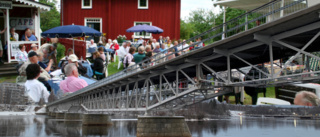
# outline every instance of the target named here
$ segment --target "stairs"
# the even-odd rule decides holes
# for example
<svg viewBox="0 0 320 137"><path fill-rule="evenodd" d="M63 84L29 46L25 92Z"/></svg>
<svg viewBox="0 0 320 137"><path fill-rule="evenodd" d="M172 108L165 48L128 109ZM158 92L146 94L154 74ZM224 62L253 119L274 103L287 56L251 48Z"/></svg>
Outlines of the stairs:
<svg viewBox="0 0 320 137"><path fill-rule="evenodd" d="M17 71L16 70L15 66L19 64L17 63L3 63L5 64L0 64L0 77L12 75L18 75Z"/></svg>

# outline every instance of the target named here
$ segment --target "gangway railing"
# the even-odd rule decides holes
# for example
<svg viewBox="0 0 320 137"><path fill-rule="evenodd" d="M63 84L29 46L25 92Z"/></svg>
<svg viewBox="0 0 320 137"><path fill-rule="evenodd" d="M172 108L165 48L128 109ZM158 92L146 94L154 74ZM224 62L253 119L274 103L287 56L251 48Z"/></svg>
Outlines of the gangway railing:
<svg viewBox="0 0 320 137"><path fill-rule="evenodd" d="M183 47L183 42L176 46L180 47L179 51L168 54L168 51L173 49L176 47L172 47L162 52L157 54L146 60L144 60L139 63L129 67L123 70L104 79L90 85L74 93L60 99L52 103L48 104L49 106L56 103L81 94L99 87L110 84L119 80L123 78L134 74L142 70L151 66L159 66L163 63L169 60L169 57L174 54L178 53L181 55L189 54L198 50L196 46L201 43L213 44L214 43L229 37L231 37L262 25L273 21L303 9L307 8L307 0L288 1L284 3L280 0L275 0L264 5L258 8L248 12L233 19L221 25L214 27L209 30L202 33L190 39L186 40L186 43L192 42L199 38L205 38L198 42L196 42L186 47ZM192 47L195 49L189 51L187 50Z"/></svg>

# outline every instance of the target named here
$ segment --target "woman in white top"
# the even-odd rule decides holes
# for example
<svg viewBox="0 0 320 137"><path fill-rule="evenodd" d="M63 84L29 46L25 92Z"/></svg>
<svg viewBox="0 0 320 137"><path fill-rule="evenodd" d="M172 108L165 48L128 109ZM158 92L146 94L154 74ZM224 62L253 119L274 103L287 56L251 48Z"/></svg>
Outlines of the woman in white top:
<svg viewBox="0 0 320 137"><path fill-rule="evenodd" d="M113 44L111 39L108 39L108 41L105 46L106 49L109 49L112 44Z"/></svg>

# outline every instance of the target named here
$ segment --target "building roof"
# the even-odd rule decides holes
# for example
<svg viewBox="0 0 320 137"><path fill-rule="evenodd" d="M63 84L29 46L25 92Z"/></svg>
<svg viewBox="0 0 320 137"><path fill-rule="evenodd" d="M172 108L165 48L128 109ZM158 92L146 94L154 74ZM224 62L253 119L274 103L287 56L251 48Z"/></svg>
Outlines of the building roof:
<svg viewBox="0 0 320 137"><path fill-rule="evenodd" d="M271 1L269 0L219 0L215 2L214 1L214 5L216 5L228 7L238 9L247 10L245 11L250 11L259 7Z"/></svg>
<svg viewBox="0 0 320 137"><path fill-rule="evenodd" d="M48 5L38 2L30 0L13 0L11 1L19 2L23 4L31 6L42 9L43 10L50 11L51 7L52 6Z"/></svg>

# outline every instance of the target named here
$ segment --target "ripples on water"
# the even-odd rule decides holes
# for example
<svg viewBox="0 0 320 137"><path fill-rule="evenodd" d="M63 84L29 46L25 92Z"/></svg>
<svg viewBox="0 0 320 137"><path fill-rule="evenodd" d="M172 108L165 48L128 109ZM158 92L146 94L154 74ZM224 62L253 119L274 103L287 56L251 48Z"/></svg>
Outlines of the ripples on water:
<svg viewBox="0 0 320 137"><path fill-rule="evenodd" d="M288 119L266 118L231 118L229 119L219 119L203 122L187 122L188 125L193 137L208 137L217 136L221 137L225 136L232 137L261 137L265 136L272 137L320 137L320 120L300 120ZM135 119L124 120L114 119L112 126L91 126L83 127L81 121L66 121L43 116L0 116L0 136L21 136L34 137L38 136L40 137L63 136L95 136L118 137L135 137L136 133L137 123Z"/></svg>

